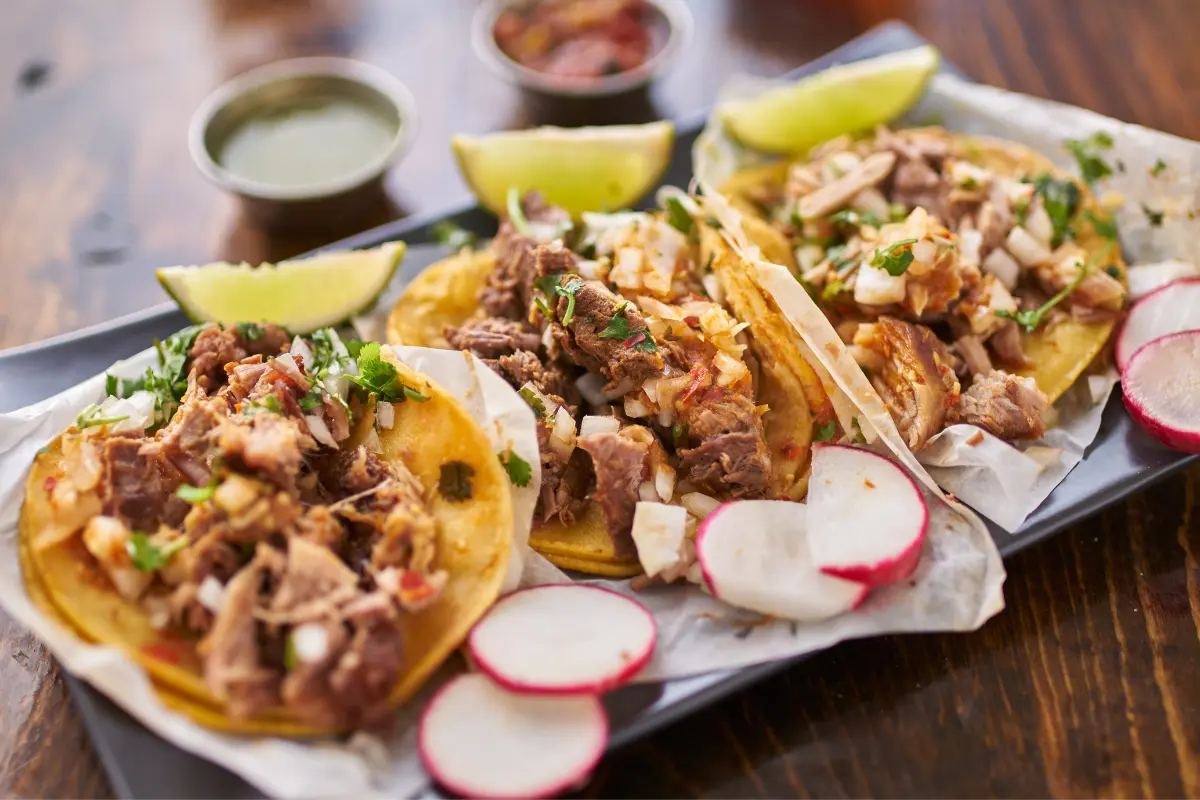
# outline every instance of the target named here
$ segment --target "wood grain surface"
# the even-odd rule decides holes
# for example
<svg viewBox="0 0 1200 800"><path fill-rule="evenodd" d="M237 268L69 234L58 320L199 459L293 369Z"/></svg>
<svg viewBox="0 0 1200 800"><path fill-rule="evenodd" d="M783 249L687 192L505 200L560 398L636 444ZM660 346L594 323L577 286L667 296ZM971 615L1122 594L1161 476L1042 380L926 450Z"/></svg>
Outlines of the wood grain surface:
<svg viewBox="0 0 1200 800"><path fill-rule="evenodd" d="M845 644L619 752L604 762L584 793L590 796L1200 796L1200 523L1195 514L1199 472L1175 478L1010 561L1006 611L975 634L889 638ZM294 55L341 54L380 64L410 86L421 110L422 130L414 152L388 178L393 204L354 224L360 230L399 214L438 210L466 197L446 143L450 134L524 126L539 114L475 60L468 43L470 0L5 0L0 38L0 347L17 345L112 318L165 300L151 274L156 266L227 258L283 257L322 242L268 235L240 218L235 203L201 178L187 157L186 132L191 112L217 83L254 65ZM1200 138L1200 59L1194 48L1200 3L1182 0L688 0L697 20L697 41L651 95L657 114L677 117L710 104L722 80L736 70L773 75L813 58L886 19L904 18L975 79L1067 102L1190 138ZM0 615L0 797L103 797L111 792L54 665L36 639Z"/></svg>

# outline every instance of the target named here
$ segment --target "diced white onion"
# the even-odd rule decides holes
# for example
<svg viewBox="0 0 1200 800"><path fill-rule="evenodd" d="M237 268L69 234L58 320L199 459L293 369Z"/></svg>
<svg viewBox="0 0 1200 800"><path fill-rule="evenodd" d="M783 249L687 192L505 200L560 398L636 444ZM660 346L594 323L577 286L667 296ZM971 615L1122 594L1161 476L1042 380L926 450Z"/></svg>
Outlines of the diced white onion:
<svg viewBox="0 0 1200 800"><path fill-rule="evenodd" d="M641 501L648 502L659 502L658 494L652 481L643 481L639 486L639 497Z"/></svg>
<svg viewBox="0 0 1200 800"><path fill-rule="evenodd" d="M808 244L795 248L795 257L801 271L806 273L813 269L825 259L825 250L818 245Z"/></svg>
<svg viewBox="0 0 1200 800"><path fill-rule="evenodd" d="M305 623L294 628L290 636L292 650L298 662L305 663L315 663L321 661L326 655L328 651L328 636L323 626L317 623Z"/></svg>
<svg viewBox="0 0 1200 800"><path fill-rule="evenodd" d="M1024 228L1045 247L1049 248L1053 238L1053 224L1044 206L1040 202L1035 204L1026 216L1024 224Z"/></svg>
<svg viewBox="0 0 1200 800"><path fill-rule="evenodd" d="M140 389L127 398L107 397L97 406L93 419L127 417L107 427L111 433L131 432L140 432L153 423L156 399L154 393Z"/></svg>
<svg viewBox="0 0 1200 800"><path fill-rule="evenodd" d="M865 266L858 269L858 276L854 289L854 300L859 303L870 305L883 305L902 302L906 294L906 279L904 275L894 276L879 268Z"/></svg>
<svg viewBox="0 0 1200 800"><path fill-rule="evenodd" d="M593 406L601 406L609 402L610 398L603 390L605 383L604 379L597 373L587 372L576 381L576 385L584 399Z"/></svg>
<svg viewBox="0 0 1200 800"><path fill-rule="evenodd" d="M959 259L960 263L978 267L981 265L981 250L983 238L982 232L975 230L959 230Z"/></svg>
<svg viewBox="0 0 1200 800"><path fill-rule="evenodd" d="M650 410L640 399L630 396L626 396L624 403L624 408L626 415L635 418L642 418L650 415Z"/></svg>
<svg viewBox="0 0 1200 800"><path fill-rule="evenodd" d="M224 606L225 598L225 588L217 578L209 574L201 583L198 588L196 598L201 605L215 614L220 612Z"/></svg>
<svg viewBox="0 0 1200 800"><path fill-rule="evenodd" d="M378 431L372 428L363 440L363 444L369 452L377 454L382 453L382 446Z"/></svg>
<svg viewBox="0 0 1200 800"><path fill-rule="evenodd" d="M699 519L705 518L719 507L720 501L708 495L697 492L691 492L682 495L680 501L683 507L691 514Z"/></svg>
<svg viewBox="0 0 1200 800"><path fill-rule="evenodd" d="M716 273L708 273L703 276L701 280L703 286L706 293L716 304L724 304L724 296L722 287L719 279Z"/></svg>
<svg viewBox="0 0 1200 800"><path fill-rule="evenodd" d="M587 415L583 417L578 437L583 438L596 434L603 433L617 433L620 429L620 421L614 416Z"/></svg>
<svg viewBox="0 0 1200 800"><path fill-rule="evenodd" d="M647 575L652 577L679 564L683 560L684 542L686 537L687 511L681 507L645 500L636 504L633 524L631 532L640 562Z"/></svg>
<svg viewBox="0 0 1200 800"><path fill-rule="evenodd" d="M890 205L886 198L877 188L870 187L861 191L852 198L850 204L853 209L860 212L873 214L885 222L889 218L890 210Z"/></svg>
<svg viewBox="0 0 1200 800"><path fill-rule="evenodd" d="M169 604L165 599L154 597L147 597L143 603L143 607L147 614L148 620L150 627L156 630L161 630L167 627L170 623L171 615Z"/></svg>
<svg viewBox="0 0 1200 800"><path fill-rule="evenodd" d="M822 168L822 182L831 183L859 165L862 161L855 153L844 150L830 156Z"/></svg>
<svg viewBox="0 0 1200 800"><path fill-rule="evenodd" d="M580 275L584 280L593 281L602 281L606 280L608 273L608 265L606 261L596 260L580 260L576 266Z"/></svg>
<svg viewBox="0 0 1200 800"><path fill-rule="evenodd" d="M1048 247L1037 239L1021 226L1014 226L1010 231L1005 242L1005 249L1022 265L1026 267L1032 267L1050 262L1052 254Z"/></svg>
<svg viewBox="0 0 1200 800"><path fill-rule="evenodd" d="M643 288L642 273L644 258L643 251L635 247L622 247L616 252L614 265L609 274L609 280L620 289L637 290Z"/></svg>
<svg viewBox="0 0 1200 800"><path fill-rule="evenodd" d="M537 385L527 381L519 390L523 398L530 395L541 405L544 412L547 417L553 415L557 408L557 404L538 389Z"/></svg>
<svg viewBox="0 0 1200 800"><path fill-rule="evenodd" d="M389 402L380 401L376 403L375 413L375 417L378 427L385 430L391 429L394 424L394 408L393 404Z"/></svg>
<svg viewBox="0 0 1200 800"><path fill-rule="evenodd" d="M749 371L744 362L734 358L723 352L717 351L712 362L719 372L717 383L721 386L728 386L738 381L749 377Z"/></svg>
<svg viewBox="0 0 1200 800"><path fill-rule="evenodd" d="M928 239L924 239L912 245L911 252L915 260L919 262L931 264L937 259L937 247L936 243Z"/></svg>
<svg viewBox="0 0 1200 800"><path fill-rule="evenodd" d="M315 415L307 415L305 419L308 429L312 436L321 444L331 447L336 448L337 444L328 426L322 417Z"/></svg>
<svg viewBox="0 0 1200 800"><path fill-rule="evenodd" d="M659 498L665 503L670 502L673 495L676 482L676 472L673 468L666 464L661 464L655 469L654 482L655 490Z"/></svg>
<svg viewBox="0 0 1200 800"><path fill-rule="evenodd" d="M290 352L279 355L269 362L275 370L289 379L300 388L307 389L311 384L301 371L292 354Z"/></svg>
<svg viewBox="0 0 1200 800"><path fill-rule="evenodd" d="M1003 248L994 248L983 260L982 267L984 271L995 275L1000 282L1010 291L1016 287L1019 278L1020 266Z"/></svg>
<svg viewBox="0 0 1200 800"><path fill-rule="evenodd" d="M293 340L290 351L294 357L298 358L305 368L306 371L310 372L314 363L314 356L312 351L304 340L298 334Z"/></svg>
<svg viewBox="0 0 1200 800"><path fill-rule="evenodd" d="M555 413L554 427L552 432L551 441L552 447L556 442L560 444L564 455L569 455L576 445L576 431L575 422L569 411L565 407L559 406Z"/></svg>
<svg viewBox="0 0 1200 800"><path fill-rule="evenodd" d="M1127 269L1128 291L1131 299L1137 299L1177 279L1200 275L1200 268L1193 262L1178 260L1168 260L1163 262L1133 265Z"/></svg>

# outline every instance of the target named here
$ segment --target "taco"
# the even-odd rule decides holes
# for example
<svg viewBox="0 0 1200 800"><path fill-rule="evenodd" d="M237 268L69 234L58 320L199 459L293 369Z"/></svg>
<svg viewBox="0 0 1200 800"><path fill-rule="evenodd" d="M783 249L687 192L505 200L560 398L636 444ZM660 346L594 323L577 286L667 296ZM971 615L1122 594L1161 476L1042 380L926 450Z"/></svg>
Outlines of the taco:
<svg viewBox="0 0 1200 800"><path fill-rule="evenodd" d="M768 260L786 267L804 284L884 400L907 445L916 452L946 426L965 422L1009 442L1040 439L1053 418L1050 407L1100 355L1125 305L1125 269L1110 220L1086 186L1062 172L1041 154L1015 143L932 128L881 130L866 138L841 137L821 145L799 161L755 167L734 175L719 190L743 216L742 233Z"/></svg>
<svg viewBox="0 0 1200 800"><path fill-rule="evenodd" d="M136 382L108 378L109 398L88 410L37 456L29 478L19 526L24 578L33 599L87 640L120 648L145 668L168 705L207 725L232 731L293 736L326 734L372 724L413 694L452 651L501 590L512 540L511 501L507 479L485 435L454 398L374 344L344 343L329 329L293 339L273 325L191 327L159 344L159 363Z"/></svg>
<svg viewBox="0 0 1200 800"><path fill-rule="evenodd" d="M488 248L466 249L428 268L411 283L388 318L389 343L461 349L475 354L518 390L539 419L542 484L530 544L559 567L612 576L629 576L641 571L632 531L639 502L709 508L725 499L752 497L799 499L805 495L811 442L837 422L822 376L803 355L803 342L783 318L772 314L767 297L748 279L739 258L719 230L707 222L692 199L678 190L665 196L666 211L584 214L580 225L533 193L510 203L511 213ZM696 516L687 517L687 528L694 531Z"/></svg>

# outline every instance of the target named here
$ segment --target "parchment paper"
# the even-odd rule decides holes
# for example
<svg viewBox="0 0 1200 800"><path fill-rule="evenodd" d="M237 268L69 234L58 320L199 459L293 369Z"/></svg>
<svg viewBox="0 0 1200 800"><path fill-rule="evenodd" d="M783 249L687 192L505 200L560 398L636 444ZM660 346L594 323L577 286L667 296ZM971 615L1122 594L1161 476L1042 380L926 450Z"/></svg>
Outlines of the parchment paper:
<svg viewBox="0 0 1200 800"><path fill-rule="evenodd" d="M1190 212L1200 206L1200 144L1143 127L1125 123L1083 109L968 82L946 75L937 75L922 100L898 125L939 123L951 130L1010 139L1040 151L1065 170L1078 171L1062 142L1105 131L1114 138L1114 148L1100 152L1116 173L1096 186L1099 196L1123 197L1124 204L1116 213L1123 251L1130 265L1179 258L1193 262L1197 260L1200 224ZM1058 420L1041 441L1016 448L988 434L978 442L979 429L964 425L951 426L933 438L918 455L938 484L1010 532L1015 532L1081 459L1098 432L1103 409L1119 377L1113 369L1082 379L1055 404ZM706 185L716 188L737 170L770 159L742 148L726 136L717 121L711 120L694 147L697 177ZM755 96L778 82L741 76L731 80L721 92L721 100ZM1142 207L1165 212L1162 227L1152 227ZM1156 177L1150 172L1159 157L1168 167Z"/></svg>

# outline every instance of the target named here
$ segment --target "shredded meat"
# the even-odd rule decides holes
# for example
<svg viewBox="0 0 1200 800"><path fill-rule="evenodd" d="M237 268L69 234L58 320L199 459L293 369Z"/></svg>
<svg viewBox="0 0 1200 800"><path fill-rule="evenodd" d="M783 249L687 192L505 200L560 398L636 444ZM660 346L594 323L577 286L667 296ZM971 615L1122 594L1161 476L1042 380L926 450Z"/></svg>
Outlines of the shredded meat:
<svg viewBox="0 0 1200 800"><path fill-rule="evenodd" d="M488 365L515 388L519 388L530 382L540 391L573 410L579 404L579 395L577 387L562 365L556 364L544 365L534 352L527 351L518 351L509 355L505 355L494 361L487 361Z"/></svg>
<svg viewBox="0 0 1200 800"><path fill-rule="evenodd" d="M650 350L637 346L648 337L646 322L633 304L625 303L600 283L588 282L574 293L574 312L566 327L552 322L553 335L572 362L603 375L610 382L605 391L611 391L619 385L639 385L647 379L662 374L665 365L658 349ZM602 336L621 306L630 336L623 338ZM564 318L569 304L568 298L560 297L557 312L559 319Z"/></svg>
<svg viewBox="0 0 1200 800"><path fill-rule="evenodd" d="M539 273L539 250L544 260L550 251L549 246L540 247L536 241L520 233L509 220L504 220L493 242L493 249L496 255L496 266L479 296L481 306L489 316L517 320L526 320L533 300L533 283ZM569 221L569 213L558 207L546 204L538 193L528 193L521 202L527 221L541 223L553 223ZM554 272L567 272L574 268L574 255L560 246L554 253ZM550 268L551 264L543 264L541 268Z"/></svg>
<svg viewBox="0 0 1200 800"><path fill-rule="evenodd" d="M566 459L549 444L551 426L538 424L539 451L541 459L542 486L534 516L545 523L556 517L570 525L585 506L595 483L595 478L591 461L584 452L577 448Z"/></svg>
<svg viewBox="0 0 1200 800"><path fill-rule="evenodd" d="M189 505L175 496L174 492L181 482L178 473L153 450L143 453L142 440L120 437L106 439L100 451L101 471L101 496L104 514L119 518L130 530L155 531L160 524L178 525L187 513Z"/></svg>
<svg viewBox="0 0 1200 800"><path fill-rule="evenodd" d="M482 359L493 359L519 351L535 351L540 345L541 336L526 324L514 320L499 318L487 318L476 320L472 320L457 328L449 327L445 329L444 335L451 348L469 351Z"/></svg>
<svg viewBox="0 0 1200 800"><path fill-rule="evenodd" d="M1022 344L1020 331L1015 321L1006 320L989 339L988 343L1000 363L1008 367L1017 369L1032 367L1032 361L1025 355Z"/></svg>
<svg viewBox="0 0 1200 800"><path fill-rule="evenodd" d="M948 411L946 420L948 424L964 423L978 426L1004 440L1037 440L1045 433L1044 415L1049 405L1046 397L1038 388L1032 378L1021 378L1000 370L993 370L985 376L979 377Z"/></svg>
<svg viewBox="0 0 1200 800"><path fill-rule="evenodd" d="M983 343L979 337L968 333L956 340L950 349L961 358L965 369L959 375L964 379L969 379L975 375L985 375L991 372L993 368L989 355Z"/></svg>
<svg viewBox="0 0 1200 800"><path fill-rule="evenodd" d="M718 396L704 399L701 403L686 408L680 419L686 430L688 440L698 443L695 447L680 449L680 467L688 481L712 493L742 497L758 497L765 492L770 471L770 458L760 417L752 400L742 395L718 392Z"/></svg>
<svg viewBox="0 0 1200 800"><path fill-rule="evenodd" d="M646 444L619 433L598 433L579 439L579 446L591 456L596 483L593 499L600 507L605 519L607 531L613 542L615 552L619 555L629 555L635 552L630 533L641 483L649 478L648 458L651 450Z"/></svg>
<svg viewBox="0 0 1200 800"><path fill-rule="evenodd" d="M252 338L240 335L236 328L224 328L216 324L210 324L198 333L189 354L193 369L207 392L212 393L225 382L225 365L236 363L254 354L277 355L287 348L290 340L285 330L268 322L253 329L258 335Z"/></svg>

